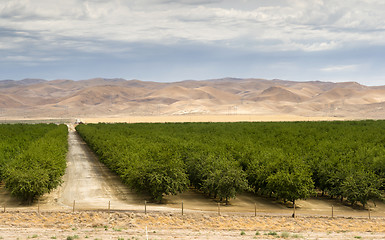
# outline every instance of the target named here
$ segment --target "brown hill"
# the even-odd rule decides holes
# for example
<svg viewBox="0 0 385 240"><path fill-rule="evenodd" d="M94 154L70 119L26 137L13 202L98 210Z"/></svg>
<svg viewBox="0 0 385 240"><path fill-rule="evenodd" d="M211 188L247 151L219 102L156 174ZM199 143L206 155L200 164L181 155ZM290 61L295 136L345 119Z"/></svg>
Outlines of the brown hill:
<svg viewBox="0 0 385 240"><path fill-rule="evenodd" d="M135 80L95 78L90 80L77 81L62 79L51 81L39 79L27 79L19 81L7 80L0 81L0 105L2 117L48 117L52 118L61 117L112 116L155 115L198 114L288 114L303 116L334 116L352 118L385 118L385 86L367 87L354 82L338 83L314 81L308 82L301 82L281 80L249 79L228 78L197 81L190 80L172 83L164 83Z"/></svg>
<svg viewBox="0 0 385 240"><path fill-rule="evenodd" d="M289 90L283 87L274 86L266 89L261 93L255 97L249 100L260 101L268 100L273 101L277 101L296 102L300 102L306 99L305 97L298 94L296 94Z"/></svg>
<svg viewBox="0 0 385 240"><path fill-rule="evenodd" d="M14 99L13 98L3 94L0 94L0 108L16 108L23 107L24 105L18 101Z"/></svg>

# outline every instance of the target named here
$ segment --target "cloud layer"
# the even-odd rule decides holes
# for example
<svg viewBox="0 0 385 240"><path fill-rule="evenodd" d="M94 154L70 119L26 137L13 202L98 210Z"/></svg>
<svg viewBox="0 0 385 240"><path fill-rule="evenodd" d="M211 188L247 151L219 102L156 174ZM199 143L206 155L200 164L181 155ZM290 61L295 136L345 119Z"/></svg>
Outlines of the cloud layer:
<svg viewBox="0 0 385 240"><path fill-rule="evenodd" d="M103 74L114 77L141 78L156 80L171 81L192 78L218 77L230 75L238 77L256 77L289 78L296 80L314 79L344 81L350 79L365 82L385 80L385 72L378 67L383 68L379 51L384 51L385 39L385 2L378 0L350 0L342 1L320 0L280 0L260 1L242 0L238 1L222 0L126 0L70 0L59 2L47 0L2 0L0 6L0 68L7 78L15 78L35 73L44 68L47 73L44 77L56 78L67 77L78 79ZM93 66L108 66L109 70L91 72ZM58 70L60 66L75 73L63 76ZM146 69L146 65L152 67L152 73L142 73L134 69ZM373 72L366 79L358 80L359 73L367 74ZM164 69L167 65L175 74L166 74ZM228 66L233 66L235 70L229 71ZM175 65L183 71L172 69ZM198 75L196 68L203 69ZM11 71L18 68L17 74ZM73 62L79 67L74 69Z"/></svg>

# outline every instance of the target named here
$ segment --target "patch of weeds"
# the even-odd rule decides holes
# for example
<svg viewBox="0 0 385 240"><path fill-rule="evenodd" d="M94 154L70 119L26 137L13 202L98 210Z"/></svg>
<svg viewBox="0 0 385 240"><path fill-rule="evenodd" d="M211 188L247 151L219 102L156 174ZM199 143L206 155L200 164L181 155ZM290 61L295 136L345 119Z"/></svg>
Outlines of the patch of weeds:
<svg viewBox="0 0 385 240"><path fill-rule="evenodd" d="M303 238L303 236L298 234L294 234L293 233L292 238Z"/></svg>
<svg viewBox="0 0 385 240"><path fill-rule="evenodd" d="M245 235L247 234L243 231L241 231L240 235Z"/></svg>
<svg viewBox="0 0 385 240"><path fill-rule="evenodd" d="M87 240L89 238L87 234L85 237Z"/></svg>
<svg viewBox="0 0 385 240"><path fill-rule="evenodd" d="M126 240L124 238L118 237L118 240Z"/></svg>
<svg viewBox="0 0 385 240"><path fill-rule="evenodd" d="M56 236L52 236L51 239L57 239L57 237Z"/></svg>
<svg viewBox="0 0 385 240"><path fill-rule="evenodd" d="M108 230L108 226L105 225L104 228L106 232Z"/></svg>
<svg viewBox="0 0 385 240"><path fill-rule="evenodd" d="M79 236L77 235L73 235L75 236L67 236L66 240L70 240L79 239Z"/></svg>
<svg viewBox="0 0 385 240"><path fill-rule="evenodd" d="M114 231L121 232L122 230L123 229L117 228L113 228Z"/></svg>
<svg viewBox="0 0 385 240"><path fill-rule="evenodd" d="M354 236L354 238L359 239L363 238L360 236Z"/></svg>
<svg viewBox="0 0 385 240"><path fill-rule="evenodd" d="M290 234L286 232L282 232L281 234L281 238L289 238L290 236Z"/></svg>
<svg viewBox="0 0 385 240"><path fill-rule="evenodd" d="M274 231L270 231L267 233L264 234L266 235L273 236L277 236L278 234Z"/></svg>
<svg viewBox="0 0 385 240"><path fill-rule="evenodd" d="M260 232L258 231L256 231L255 235L260 235Z"/></svg>
<svg viewBox="0 0 385 240"><path fill-rule="evenodd" d="M37 238L38 236L39 235L35 234L31 237L33 238Z"/></svg>
<svg viewBox="0 0 385 240"><path fill-rule="evenodd" d="M156 233L155 229L153 232L154 233Z"/></svg>
<svg viewBox="0 0 385 240"><path fill-rule="evenodd" d="M75 227L71 229L74 231L79 230Z"/></svg>

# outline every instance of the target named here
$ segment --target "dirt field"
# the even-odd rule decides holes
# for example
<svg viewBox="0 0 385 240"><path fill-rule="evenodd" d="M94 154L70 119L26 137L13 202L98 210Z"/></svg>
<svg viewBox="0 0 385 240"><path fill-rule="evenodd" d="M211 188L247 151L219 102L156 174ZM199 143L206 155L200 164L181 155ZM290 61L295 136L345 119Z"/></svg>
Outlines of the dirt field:
<svg viewBox="0 0 385 240"><path fill-rule="evenodd" d="M0 239L50 239L54 237L61 239L77 235L80 239L114 239L123 238L146 239L146 226L149 239L235 239L275 239L274 233L292 238L317 239L385 239L385 203L370 204L371 210L371 220L367 210L357 209L345 205L336 200L315 198L299 201L296 211L298 218L294 219L290 217L293 209L273 200L255 196L251 194L242 194L232 201L230 206L220 204L219 209L221 216L218 215L218 203L213 199L208 198L193 189L177 196L166 196L163 204L147 203L146 210L148 215L144 214L144 202L150 200L147 196L131 192L119 179L97 160L95 156L70 126L69 141L68 166L63 185L53 192L44 196L31 206L26 206L10 196L4 187L0 187L0 207L6 207L6 213L0 213ZM181 216L182 200L184 208L184 216ZM75 200L75 212L72 213ZM332 209L335 218L331 218ZM110 207L111 215L107 214ZM256 210L257 217L254 216ZM258 230L259 235L255 235Z"/></svg>
<svg viewBox="0 0 385 240"><path fill-rule="evenodd" d="M128 212L93 212L88 211L84 212L43 212L39 213L29 212L22 212L0 213L0 238L5 239L72 239L109 239L274 239L278 237L293 239L385 239L385 219L378 219L320 218L313 218L302 217L294 219L290 217L266 216L262 217L229 215L219 216L212 214L189 213L184 215L173 213L152 213L148 214Z"/></svg>
<svg viewBox="0 0 385 240"><path fill-rule="evenodd" d="M295 115L263 115L241 114L237 115L233 114L225 115L199 115L201 114L194 115L180 115L158 116L126 116L106 117L84 118L81 119L86 123L111 122L109 123L118 122L136 123L141 122L240 122L244 121L251 122L253 121L258 122L281 121L323 121L344 120L348 120L344 118L328 117L307 117Z"/></svg>

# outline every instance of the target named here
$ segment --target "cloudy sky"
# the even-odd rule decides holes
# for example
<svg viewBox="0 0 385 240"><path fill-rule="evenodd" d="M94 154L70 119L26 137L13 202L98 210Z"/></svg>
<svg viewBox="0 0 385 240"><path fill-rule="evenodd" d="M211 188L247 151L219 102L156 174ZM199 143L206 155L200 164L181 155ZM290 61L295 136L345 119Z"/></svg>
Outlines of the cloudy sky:
<svg viewBox="0 0 385 240"><path fill-rule="evenodd" d="M96 77L136 79L168 82L190 79L196 80L225 77L282 79L302 81L320 80L325 81L355 81L368 85L385 85L385 1L381 0L181 0L69 0L62 1L43 0L0 0L0 79L42 78L47 79L85 79Z"/></svg>

